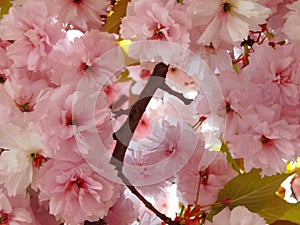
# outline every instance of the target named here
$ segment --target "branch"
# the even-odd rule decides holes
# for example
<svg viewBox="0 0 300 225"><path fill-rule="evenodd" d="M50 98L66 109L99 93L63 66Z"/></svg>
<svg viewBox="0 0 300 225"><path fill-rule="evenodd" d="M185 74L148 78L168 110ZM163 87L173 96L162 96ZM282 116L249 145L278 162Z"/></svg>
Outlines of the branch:
<svg viewBox="0 0 300 225"><path fill-rule="evenodd" d="M100 221L88 222L90 221L86 221L85 220L84 225L106 225L106 222L104 220L100 219L98 220Z"/></svg>
<svg viewBox="0 0 300 225"><path fill-rule="evenodd" d="M191 103L192 99L186 99L182 94L175 91L170 88L165 82L166 75L168 71L169 66L162 63L158 63L155 67L153 72L144 88L136 101L128 111L129 113L127 119L119 130L113 134L113 138L117 141L116 145L114 149L110 163L115 166L118 172L118 175L131 192L139 198L143 202L146 207L156 214L157 218L158 217L167 224L172 225L179 225L179 222L171 221L173 220L160 212L149 202L148 202L130 182L125 176L122 171L125 154L131 140L138 124L149 103L151 99L159 88L168 92L181 100L186 104Z"/></svg>
<svg viewBox="0 0 300 225"><path fill-rule="evenodd" d="M163 63L158 63L155 67L153 72L144 88L136 101L132 106L129 112L127 119L119 130L112 135L117 142L117 143L112 155L112 164L116 166L116 165L113 161L118 160L122 165L126 150L133 136L133 134L142 116L145 111L148 104L158 88L161 86L161 82L165 81L167 70L168 72L168 66Z"/></svg>

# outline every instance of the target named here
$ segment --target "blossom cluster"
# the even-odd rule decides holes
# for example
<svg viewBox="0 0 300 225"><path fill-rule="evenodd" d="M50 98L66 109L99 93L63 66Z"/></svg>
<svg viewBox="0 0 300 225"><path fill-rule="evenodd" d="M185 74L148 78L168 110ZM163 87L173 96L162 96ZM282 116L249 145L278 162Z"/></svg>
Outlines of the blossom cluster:
<svg viewBox="0 0 300 225"><path fill-rule="evenodd" d="M132 224L149 225L158 223L154 214L147 209L124 187L116 169L110 162L116 143L113 135L124 123L126 116L117 113L130 107L141 92L145 90L155 64L162 61L169 65L166 79L157 79L170 87L157 90L151 100L136 128L125 155L123 165L123 173L142 195L152 199L159 210L168 214L172 206L170 189L175 186L177 201L186 206L200 206L207 211L217 201L219 193L230 180L253 169L260 169L261 177L285 173L287 162L296 161L300 154L300 25L300 1L266 0L131 0L122 12L118 12L127 1L89 0L22 0L13 2L8 12L0 21L0 224L26 225L63 224L76 225L101 219L109 225ZM242 205L232 209L226 207L210 220L205 220L206 211L192 224L216 225L220 224L263 225L266 221ZM300 199L299 177L294 177L292 186L296 199ZM119 19L119 30L114 34L109 29L110 23L116 24ZM184 104L179 96L194 100L191 104ZM177 218L174 212L169 217Z"/></svg>

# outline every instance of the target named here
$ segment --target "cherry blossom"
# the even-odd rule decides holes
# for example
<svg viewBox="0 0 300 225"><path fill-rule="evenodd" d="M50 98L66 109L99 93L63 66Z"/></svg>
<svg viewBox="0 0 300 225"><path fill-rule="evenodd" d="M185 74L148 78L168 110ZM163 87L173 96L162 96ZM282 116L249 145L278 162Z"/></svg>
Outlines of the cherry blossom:
<svg viewBox="0 0 300 225"><path fill-rule="evenodd" d="M292 181L292 189L295 196L298 201L300 200L300 181L299 177L295 177Z"/></svg>
<svg viewBox="0 0 300 225"><path fill-rule="evenodd" d="M245 167L246 171L250 171L251 168L262 168L261 175L271 175L285 171L285 164L283 159L290 160L295 160L298 153L297 147L299 144L299 125L290 125L284 120L276 120L276 112L271 110L267 111L266 107L261 108L257 106L257 110L264 113L260 114L265 118L257 118L254 114L248 116L248 122L246 122L248 128L243 130L244 132L239 131L239 134L233 135L228 138L229 142L229 147L236 159L240 157L245 159Z"/></svg>
<svg viewBox="0 0 300 225"><path fill-rule="evenodd" d="M57 160L50 160L41 167L39 173L38 187L41 192L39 196L40 201L49 201L49 212L54 215L59 219L63 221L67 221L69 224L74 225L81 223L85 220L95 221L105 216L108 212L109 208L113 206L119 196L120 186L107 180L92 169L83 161L75 163Z"/></svg>
<svg viewBox="0 0 300 225"><path fill-rule="evenodd" d="M194 131L189 124L184 121L175 121L173 124L170 122L162 120L157 120L152 122L151 130L152 130L151 136L144 139L140 139L138 145L134 143L131 146L133 153L139 156L139 159L132 167L125 165L124 170L125 175L134 183L139 186L145 186L159 183L163 181L162 185L169 178L177 171L185 165L190 158L197 147L198 142L201 141L202 136ZM166 171L163 173L158 171ZM124 161L128 163L130 161ZM155 188L158 190L161 188Z"/></svg>
<svg viewBox="0 0 300 225"><path fill-rule="evenodd" d="M51 77L56 84L66 84L72 83L77 84L83 76L87 77L91 80L90 83L96 82L97 85L111 85L115 80L118 75L118 73L123 67L123 55L121 50L118 46L116 36L93 29L87 32L79 38L76 38L72 41L65 39L61 39L49 55L50 64L49 64L50 68L53 68L53 73Z"/></svg>
<svg viewBox="0 0 300 225"><path fill-rule="evenodd" d="M176 1L170 1L166 2L157 0L151 2L144 0L140 1L133 1L128 4L127 13L126 17L122 19L122 23L120 33L123 38L135 40L148 40L146 39L154 40L163 40L178 44L182 46L183 48L187 48L189 44L189 34L187 31L191 26L191 22L186 15L185 12L175 7Z"/></svg>
<svg viewBox="0 0 300 225"><path fill-rule="evenodd" d="M42 150L40 129L39 131L37 125L31 122L26 126L25 124L22 128L13 124L1 125L1 132L0 147L6 150L0 154L0 173L1 181L7 189L8 196L14 196L18 194L23 193L33 180L36 175L36 169L40 167L42 163L46 161L44 153Z"/></svg>
<svg viewBox="0 0 300 225"><path fill-rule="evenodd" d="M285 17L287 20L283 27L282 31L292 40L298 40L299 42L299 36L300 30L298 26L297 25L297 21L299 21L300 17L300 3L297 1L296 1L292 4L290 4L286 6L290 11L285 15Z"/></svg>
<svg viewBox="0 0 300 225"><path fill-rule="evenodd" d="M58 17L57 18L61 23L73 26L75 28L85 31L91 28L100 28L103 23L100 16L106 16L107 12L106 11L111 3L107 0L98 1L96 0L71 0L73 1L66 0L60 1L62 0L55 0L51 5L55 11Z"/></svg>
<svg viewBox="0 0 300 225"><path fill-rule="evenodd" d="M121 192L120 196L114 205L110 208L108 213L104 220L109 224L112 225L127 224L131 224L138 218L139 214L136 209L134 204L129 198L125 196L124 192L125 191Z"/></svg>
<svg viewBox="0 0 300 225"><path fill-rule="evenodd" d="M54 23L53 18L49 16L48 10L46 4L41 1L30 1L21 6L15 4L11 8L9 14L4 16L3 20L1 21L0 32L0 37L4 40L14 41L13 43L7 47L7 53L17 67L21 67L24 66L33 71L42 70L47 56L56 42L64 36L58 23Z"/></svg>
<svg viewBox="0 0 300 225"><path fill-rule="evenodd" d="M25 194L19 195L15 197L11 197L7 196L7 195L3 189L0 189L0 220L1 224L9 224L24 225L28 225L35 224L35 221L32 213L30 210L29 204L29 200L30 199L26 198Z"/></svg>
<svg viewBox="0 0 300 225"><path fill-rule="evenodd" d="M262 89L262 93L264 97L264 101L269 102L266 104L270 104L273 102L283 102L284 105L295 105L299 104L300 95L299 94L299 84L300 80L297 74L299 70L298 64L295 60L295 57L292 57L295 53L292 45L284 46L279 46L278 48L274 49L267 45L262 45L259 49L255 50L253 57L250 61L250 66L244 70L248 73L253 73L253 69L254 70L260 69L261 73L253 74L251 79L255 84ZM266 60L265 56L269 55L271 53L274 57L271 59ZM265 63L262 65L260 60L264 60Z"/></svg>
<svg viewBox="0 0 300 225"><path fill-rule="evenodd" d="M40 202L38 198L39 192L36 192L31 189L29 189L28 192L29 195L30 193L30 207L34 216L37 225L42 225L46 222L43 221L47 221L47 225L56 225L59 223L53 215L49 214L49 205L45 202Z"/></svg>
<svg viewBox="0 0 300 225"><path fill-rule="evenodd" d="M205 225L229 225L233 224L240 225L265 225L267 224L262 217L255 213L250 212L246 207L242 206L240 206L233 208L230 212L230 208L225 208L218 214L213 218L213 222L208 222L210 221L205 222Z"/></svg>
<svg viewBox="0 0 300 225"><path fill-rule="evenodd" d="M44 117L42 117L39 124L43 133L42 141L47 154L53 158L73 161L77 161L82 159L81 153L86 155L88 151L93 151L94 148L99 148L99 139L101 145L103 143L102 152L108 150L112 140L111 134L112 128L110 121L110 111L104 93L92 88L89 93L80 92L80 90L75 91L73 86L65 85L48 93L40 103L39 105L40 111L44 112ZM45 105L48 105L51 104L56 107L49 108ZM97 109L93 108L96 104Z"/></svg>
<svg viewBox="0 0 300 225"><path fill-rule="evenodd" d="M300 92L299 1L293 0L110 0L15 0L9 6L8 1L1 2L0 40L0 224L11 225L31 225L57 224L80 225L96 221L111 225L201 224L210 225L265 225L283 217L273 212L275 203L287 199L288 188L276 198L275 186L259 182L249 198L248 191L237 185L234 190L244 197L219 200L217 195L226 193L233 183L231 179L242 180L251 178L250 186L264 179L284 180L289 175L290 180L283 182L291 185L293 201L299 201L299 175L297 170L300 153ZM297 209L297 204L286 203L281 205L285 219L291 219L289 210ZM266 193L265 185L274 189L272 193ZM131 130L121 131L129 124ZM252 199L259 207L252 207ZM223 205L224 209L218 213L218 208ZM268 211L266 218L259 217Z"/></svg>
<svg viewBox="0 0 300 225"><path fill-rule="evenodd" d="M270 13L270 9L266 8L255 1L249 0L235 0L225 1L217 0L213 1L205 0L204 1L190 0L188 3L187 10L188 14L192 16L193 26L205 26L203 32L199 38L197 43L208 45L212 43L214 47L218 47L221 41L234 44L247 38L249 30L259 30L259 24L265 24L267 18Z"/></svg>
<svg viewBox="0 0 300 225"><path fill-rule="evenodd" d="M205 150L203 144L197 148L195 153L189 161L180 171L176 176L176 180L177 182L179 199L186 204L198 204L203 206L214 203L216 200L219 192L227 182L237 175L230 165L227 163L225 154L218 152L210 152L207 150ZM211 160L207 159L211 158ZM212 161L209 163L207 162ZM198 190L199 185L199 192Z"/></svg>
<svg viewBox="0 0 300 225"><path fill-rule="evenodd" d="M9 123L12 122L19 123L16 121L23 121L23 119L21 115L22 113L16 106L13 101L13 100L9 94L5 89L4 86L1 86L0 89L0 94L2 101L2 102L0 106L0 123L3 124Z"/></svg>

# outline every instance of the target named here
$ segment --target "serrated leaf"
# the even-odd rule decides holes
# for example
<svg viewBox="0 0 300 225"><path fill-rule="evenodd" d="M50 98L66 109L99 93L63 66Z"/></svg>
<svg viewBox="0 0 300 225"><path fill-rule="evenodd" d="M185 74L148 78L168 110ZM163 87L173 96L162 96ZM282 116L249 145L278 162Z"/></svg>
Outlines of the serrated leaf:
<svg viewBox="0 0 300 225"><path fill-rule="evenodd" d="M223 190L219 193L218 197L217 202L221 202L225 199L228 198L232 199L229 205L230 209L240 205L243 205L253 212L258 212L264 208L272 199L275 193L282 183L290 174L280 174L268 177L267 175L262 178L259 174L260 170L256 169L252 169L249 173L241 174L234 178L225 185ZM210 213L208 218L211 219L213 215L218 214L225 206L220 204L213 207Z"/></svg>
<svg viewBox="0 0 300 225"><path fill-rule="evenodd" d="M300 203L297 204L293 207L288 210L280 219L283 220L287 220L294 223L299 224L300 224Z"/></svg>
<svg viewBox="0 0 300 225"><path fill-rule="evenodd" d="M108 17L106 21L105 27L104 31L105 29L106 32L119 34L121 20L126 14L127 6L130 1L131 0L118 0L114 6L113 6L111 14Z"/></svg>
<svg viewBox="0 0 300 225"><path fill-rule="evenodd" d="M0 0L0 9L1 7L0 14L0 20L3 16L3 15L7 14L12 4L11 4L10 0Z"/></svg>
<svg viewBox="0 0 300 225"><path fill-rule="evenodd" d="M275 222L289 210L295 207L297 207L298 204L292 204L287 202L283 199L276 195L274 195L273 199L261 210L257 213L261 216L264 217L268 224L271 224Z"/></svg>

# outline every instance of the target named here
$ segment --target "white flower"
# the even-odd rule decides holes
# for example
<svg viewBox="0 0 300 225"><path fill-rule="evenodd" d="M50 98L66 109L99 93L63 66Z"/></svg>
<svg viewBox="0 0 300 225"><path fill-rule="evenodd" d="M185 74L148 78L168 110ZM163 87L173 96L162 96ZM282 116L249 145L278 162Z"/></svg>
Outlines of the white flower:
<svg viewBox="0 0 300 225"><path fill-rule="evenodd" d="M41 151L40 135L34 123L30 123L28 127L22 128L17 126L13 124L3 125L1 127L0 147L5 150L1 153L0 160L0 179L6 188L9 196L15 196L15 195L23 192L33 180L33 168L34 166L38 167L41 161L37 162L42 156L40 155Z"/></svg>
<svg viewBox="0 0 300 225"><path fill-rule="evenodd" d="M213 1L209 0L205 0L200 3L195 0L190 0L187 10L192 12L192 21L206 21L206 23L204 24L201 22L193 25L206 25L207 26L202 34L198 40L198 44L204 44L208 45L211 43L217 48L219 44L222 40L229 43L235 43L247 38L249 30L260 30L259 25L266 23L266 19L272 10L263 6L255 2L255 0L215 0ZM206 11L201 10L192 8L196 5L205 7Z"/></svg>

